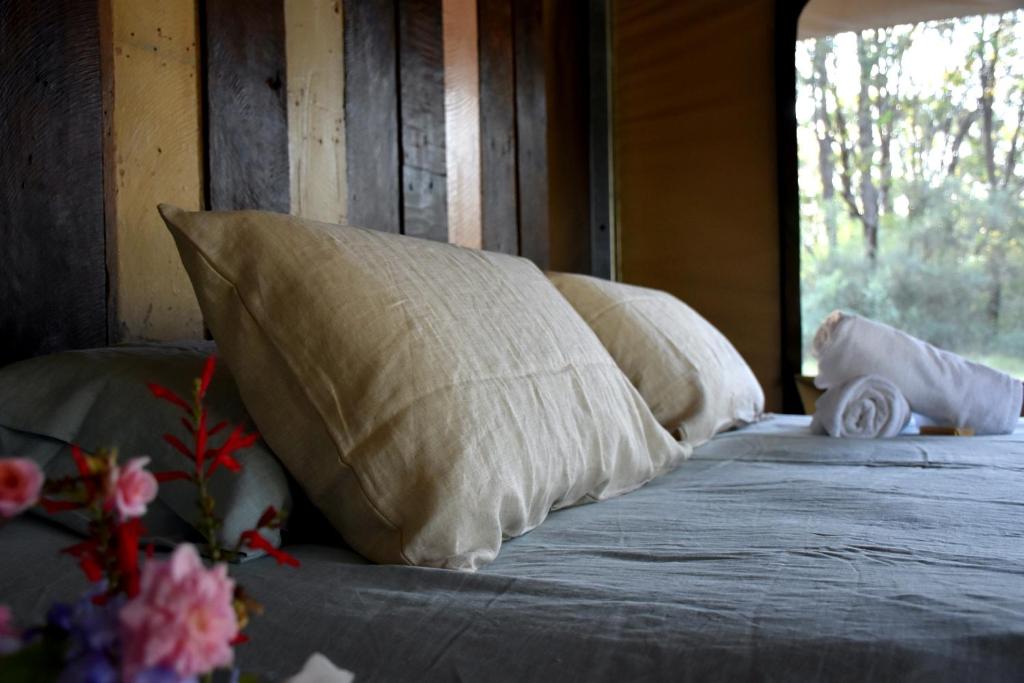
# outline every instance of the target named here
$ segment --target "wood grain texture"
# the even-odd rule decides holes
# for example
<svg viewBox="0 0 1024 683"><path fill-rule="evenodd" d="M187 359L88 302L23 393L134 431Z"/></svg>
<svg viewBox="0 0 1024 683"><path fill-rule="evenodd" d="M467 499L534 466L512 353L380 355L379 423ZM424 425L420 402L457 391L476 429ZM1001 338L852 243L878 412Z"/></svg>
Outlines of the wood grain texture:
<svg viewBox="0 0 1024 683"><path fill-rule="evenodd" d="M443 0L444 52L444 100L445 110L448 228L448 241L461 246L478 249L482 247L481 201L480 114L480 90L477 0Z"/></svg>
<svg viewBox="0 0 1024 683"><path fill-rule="evenodd" d="M774 74L774 0L748 0L742 3L712 0L688 3L667 3L656 0L614 0L612 7L613 73L613 152L623 280L668 291L694 307L731 340L751 366L765 390L769 411L782 409L779 276L780 270Z"/></svg>
<svg viewBox="0 0 1024 683"><path fill-rule="evenodd" d="M208 184L210 208L218 210L241 209L260 209L288 212L290 207L290 183L289 172L284 10L282 0L203 0L204 49Z"/></svg>
<svg viewBox="0 0 1024 683"><path fill-rule="evenodd" d="M477 0L478 20L481 199L482 247L487 250L519 255L518 197L516 150L516 119L515 58L513 30L512 0Z"/></svg>
<svg viewBox="0 0 1024 683"><path fill-rule="evenodd" d="M345 105L346 153L348 192L348 218L352 224L383 231L399 233L402 225L402 203L399 136L397 22L394 0L343 0L344 21Z"/></svg>
<svg viewBox="0 0 1024 683"><path fill-rule="evenodd" d="M43 3L32 0L0 0L0 139L6 147L0 155L0 313L0 364L62 349L103 345L107 339L102 170L102 109L98 18L95 4L63 0Z"/></svg>
<svg viewBox="0 0 1024 683"><path fill-rule="evenodd" d="M341 0L284 0L286 32L286 46L291 214L331 223L345 223L347 214L347 193L344 112L343 24Z"/></svg>
<svg viewBox="0 0 1024 683"><path fill-rule="evenodd" d="M162 201L190 209L202 208L202 164L196 17L194 4L189 1L163 2L159 0L109 0L109 30L104 39L111 41L112 72L104 78L109 89L106 99L114 104L108 113L106 146L108 227L117 249L108 255L117 272L117 340L168 339L202 336L202 316L171 236L154 208Z"/></svg>
<svg viewBox="0 0 1024 683"><path fill-rule="evenodd" d="M402 233L447 242L449 235L447 208L448 204L445 127L445 74L442 0L403 0L398 3L399 27L398 45L399 73L399 106L401 133Z"/></svg>
<svg viewBox="0 0 1024 683"><path fill-rule="evenodd" d="M548 141L548 116L545 63L546 47L544 12L544 0L514 0L513 15L516 86L516 166L517 172L520 254L532 260L542 269L550 268L550 247Z"/></svg>
<svg viewBox="0 0 1024 683"><path fill-rule="evenodd" d="M591 273L589 134L589 63L588 0L545 0L544 51L544 70L546 93L546 130L549 215L548 230L549 256L548 267L557 271Z"/></svg>

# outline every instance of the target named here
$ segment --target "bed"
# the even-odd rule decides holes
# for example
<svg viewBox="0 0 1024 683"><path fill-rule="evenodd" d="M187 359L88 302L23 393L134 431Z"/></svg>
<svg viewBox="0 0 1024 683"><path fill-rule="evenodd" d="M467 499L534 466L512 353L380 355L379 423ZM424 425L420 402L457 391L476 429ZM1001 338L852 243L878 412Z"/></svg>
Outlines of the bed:
<svg viewBox="0 0 1024 683"><path fill-rule="evenodd" d="M251 643L240 648L241 667L276 680L297 670L312 651L321 651L360 680L1020 680L1024 650L1024 426L1010 436L981 438L901 437L893 440L857 441L811 436L805 417L775 416L747 428L718 435L675 471L626 496L553 513L539 529L504 544L497 560L476 573L369 564L341 544L285 544L303 563L298 572L279 568L268 557L241 564L233 572L268 608L250 629ZM20 518L1 531L0 594L20 614L37 616L51 601L77 594L84 586L72 562L56 559L57 550L75 538L62 529L34 518Z"/></svg>

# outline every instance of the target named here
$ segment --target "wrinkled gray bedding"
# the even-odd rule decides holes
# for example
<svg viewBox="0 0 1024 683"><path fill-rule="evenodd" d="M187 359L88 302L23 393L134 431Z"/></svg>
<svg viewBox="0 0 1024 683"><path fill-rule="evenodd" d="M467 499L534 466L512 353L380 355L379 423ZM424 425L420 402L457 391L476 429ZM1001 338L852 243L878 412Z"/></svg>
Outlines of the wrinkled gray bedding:
<svg viewBox="0 0 1024 683"><path fill-rule="evenodd" d="M496 562L477 574L366 564L344 548L310 545L289 547L304 563L300 571L278 568L268 557L233 568L238 579L266 604L267 612L250 630L253 642L240 648L242 666L275 679L297 670L310 652L319 650L360 680L943 680L1019 680L1024 670L1024 430L1007 437L969 438L915 437L859 442L810 436L806 418L778 417L748 429L719 436L676 471L622 498L555 513L536 531L506 544ZM30 518L0 529L0 602L10 602L18 614L40 615L50 600L75 594L83 586L70 561L53 556L69 535Z"/></svg>

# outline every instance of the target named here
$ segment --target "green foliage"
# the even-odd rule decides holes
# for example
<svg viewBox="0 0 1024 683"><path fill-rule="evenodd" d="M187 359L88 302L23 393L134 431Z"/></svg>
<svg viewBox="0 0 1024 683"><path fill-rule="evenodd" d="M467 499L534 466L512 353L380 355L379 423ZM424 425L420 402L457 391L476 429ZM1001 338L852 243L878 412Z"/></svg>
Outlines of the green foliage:
<svg viewBox="0 0 1024 683"><path fill-rule="evenodd" d="M811 366L810 342L817 327L832 310L843 309L881 320L938 345L1018 374L1024 374L1024 93L1024 11L997 16L974 17L845 35L798 44L798 106L802 229L801 290L805 357Z"/></svg>

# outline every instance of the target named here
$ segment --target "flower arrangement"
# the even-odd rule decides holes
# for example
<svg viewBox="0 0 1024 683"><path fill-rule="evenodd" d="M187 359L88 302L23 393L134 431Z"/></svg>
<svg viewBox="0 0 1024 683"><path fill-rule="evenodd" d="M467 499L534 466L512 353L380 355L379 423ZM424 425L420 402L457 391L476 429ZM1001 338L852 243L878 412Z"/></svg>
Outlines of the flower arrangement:
<svg viewBox="0 0 1024 683"><path fill-rule="evenodd" d="M75 445L70 449L78 474L48 481L32 459L0 458L0 523L37 505L50 514L71 509L85 511L89 519L87 539L61 551L75 559L94 589L73 604L53 604L42 626L17 630L9 608L0 605L0 677L5 681L121 681L139 683L210 680L215 670L232 668L235 646L247 640L243 629L262 608L230 578L225 561L246 547L265 551L280 564L298 567L298 560L273 546L260 531L282 527L286 514L270 506L230 549L222 546L218 532L221 524L207 483L221 470L240 472L239 453L256 442L259 435L222 423L210 426L204 400L217 363L212 355L206 362L189 401L162 386L149 384L152 395L180 407L185 440L169 433L162 438L182 455L187 465L180 470L152 473L146 456L121 462L115 450L87 453ZM207 567L195 546L182 542L166 559L157 558L151 546L140 550L140 540L146 532L141 521L161 482L188 481L196 487L200 528L211 564ZM226 433L219 445L212 445L220 433ZM239 679L235 669L230 679Z"/></svg>

